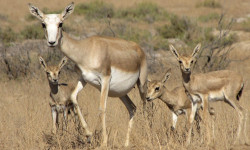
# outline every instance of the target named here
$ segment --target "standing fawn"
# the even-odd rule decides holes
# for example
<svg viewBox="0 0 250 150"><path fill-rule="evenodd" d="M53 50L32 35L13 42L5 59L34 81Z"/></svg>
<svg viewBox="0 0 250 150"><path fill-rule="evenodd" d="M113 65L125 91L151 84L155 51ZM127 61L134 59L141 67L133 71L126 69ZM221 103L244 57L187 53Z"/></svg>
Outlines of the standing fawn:
<svg viewBox="0 0 250 150"><path fill-rule="evenodd" d="M165 75L162 79L163 80L154 80L152 81L148 80L147 89L146 101L151 101L158 98L165 103L172 112L172 129L176 129L175 128L178 118L178 116L182 114L186 114L188 109L191 109L191 101L186 94L185 91L184 87L182 86L174 88L172 91L169 91L165 86L166 81L168 80L171 74L171 69L168 69ZM210 114L213 115L212 108L210 108ZM195 114L198 115L198 114L199 113Z"/></svg>
<svg viewBox="0 0 250 150"><path fill-rule="evenodd" d="M60 72L63 67L66 63L67 62L67 58L65 57L62 59L58 66L48 66L42 57L39 57L39 59L40 63L44 70L47 74L47 78L49 83L50 89L50 95L51 99L49 103L51 108L53 124L53 133L56 133L58 125L59 115L59 113L63 113L65 126L66 125L67 127L67 115L69 110L72 110L75 114L75 108L73 103L71 99L71 96L74 89L74 86L70 84L70 85L59 83L59 78ZM82 125L86 132L87 136L91 136L91 132L89 131L86 123Z"/></svg>
<svg viewBox="0 0 250 150"><path fill-rule="evenodd" d="M194 65L196 55L200 49L201 45L199 43L194 49L192 55L188 56L180 55L174 47L170 44L170 49L178 61L180 66L181 74L182 72L183 85L187 93L192 99L192 111L190 117L190 126L188 135L187 140L187 144L191 143L190 142L191 134L191 125L193 121L198 101L202 100L203 110L203 114L202 119L206 125L207 137L207 144L210 144L211 140L209 123L212 120L206 117L209 117L208 112L208 103L214 101L224 101L236 110L239 116L239 120L237 132L237 136L234 144L239 141L239 137L241 137L242 127L244 130L244 140L246 140L246 123L247 113L244 108L241 107L239 100L242 94L244 85L243 81L243 77L239 74L233 71L225 70L215 71L207 73L191 74L191 67L193 63Z"/></svg>

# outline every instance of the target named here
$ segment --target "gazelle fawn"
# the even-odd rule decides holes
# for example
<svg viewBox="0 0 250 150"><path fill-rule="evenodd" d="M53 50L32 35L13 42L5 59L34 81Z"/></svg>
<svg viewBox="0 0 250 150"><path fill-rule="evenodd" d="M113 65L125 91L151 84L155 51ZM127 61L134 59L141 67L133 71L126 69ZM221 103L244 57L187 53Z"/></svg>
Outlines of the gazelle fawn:
<svg viewBox="0 0 250 150"><path fill-rule="evenodd" d="M178 118L179 115L186 114L188 109L191 109L191 101L188 97L183 86L180 86L175 88L171 91L168 90L165 86L166 81L168 80L171 74L171 69L168 69L164 76L161 80L151 80L153 81L148 80L147 86L147 90L146 99L148 101L153 101L153 100L158 98L168 106L168 107L172 112L172 129L175 129ZM212 108L210 108L210 114L213 115Z"/></svg>
<svg viewBox="0 0 250 150"><path fill-rule="evenodd" d="M182 75L183 85L187 93L192 99L192 113L190 116L190 127L187 139L187 144L189 144L191 139L191 125L193 121L194 116L198 101L202 100L203 110L203 114L202 119L206 125L207 139L207 144L211 144L210 129L209 124L212 120L207 118L210 116L208 114L208 108L209 102L216 101L224 101L236 110L239 116L239 120L237 132L237 136L235 140L235 143L239 142L239 138L241 137L243 129L246 130L246 117L247 113L244 108L240 106L239 100L242 94L244 85L243 81L243 77L239 74L233 71L227 70L214 71L206 73L192 74L191 68L195 61L197 54L201 48L201 44L198 44L194 49L192 55L180 55L174 47L174 46L170 45L170 49L176 58L179 63L180 68ZM244 140L246 140L246 131L244 131Z"/></svg>
<svg viewBox="0 0 250 150"><path fill-rule="evenodd" d="M40 55L39 60L42 67L46 73L49 84L50 90L50 97L51 99L49 103L51 108L53 125L53 133L56 133L58 127L59 113L63 113L65 126L66 125L67 127L67 119L68 111L70 110L74 112L74 114L79 112L75 112L75 108L73 103L71 99L71 95L74 90L74 85L70 84L59 83L59 77L62 67L67 63L67 59L68 58L64 57L57 66L51 66L53 65L47 66L47 65L43 58ZM82 125L86 132L87 136L91 136L91 132L88 129L86 122Z"/></svg>

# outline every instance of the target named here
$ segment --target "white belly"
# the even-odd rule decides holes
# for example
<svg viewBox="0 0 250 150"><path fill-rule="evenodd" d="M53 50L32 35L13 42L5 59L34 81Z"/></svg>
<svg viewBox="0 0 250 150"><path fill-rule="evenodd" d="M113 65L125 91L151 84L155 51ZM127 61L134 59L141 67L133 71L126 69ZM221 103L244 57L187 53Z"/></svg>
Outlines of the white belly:
<svg viewBox="0 0 250 150"><path fill-rule="evenodd" d="M208 97L209 101L213 102L214 101L223 101L225 99L224 95L222 91L218 91L216 92L209 92L209 96Z"/></svg>
<svg viewBox="0 0 250 150"><path fill-rule="evenodd" d="M115 68L111 68L111 77L109 89L109 96L114 97L120 97L125 95L133 88L139 77L139 71L135 72L126 72ZM96 72L87 71L83 69L81 69L83 78L86 82L92 85L98 89L100 90L101 88L101 80L102 76L100 73Z"/></svg>

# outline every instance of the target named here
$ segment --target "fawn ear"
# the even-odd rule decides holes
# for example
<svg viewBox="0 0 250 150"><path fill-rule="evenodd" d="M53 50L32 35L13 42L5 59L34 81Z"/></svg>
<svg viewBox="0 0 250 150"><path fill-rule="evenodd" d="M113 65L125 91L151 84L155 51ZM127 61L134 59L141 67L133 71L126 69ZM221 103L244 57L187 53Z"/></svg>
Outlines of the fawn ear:
<svg viewBox="0 0 250 150"><path fill-rule="evenodd" d="M194 49L192 55L192 57L196 57L198 52L199 52L200 48L201 48L201 44L200 43L198 44L197 45Z"/></svg>
<svg viewBox="0 0 250 150"><path fill-rule="evenodd" d="M65 8L65 9L61 14L63 20L65 20L72 12L73 14L74 8L74 2L72 2L66 7Z"/></svg>
<svg viewBox="0 0 250 150"><path fill-rule="evenodd" d="M45 71L47 70L47 66L45 61L44 60L41 56L39 56L39 60L41 65Z"/></svg>
<svg viewBox="0 0 250 150"><path fill-rule="evenodd" d="M171 68L169 68L166 72L161 82L164 83L170 78L171 72Z"/></svg>
<svg viewBox="0 0 250 150"><path fill-rule="evenodd" d="M43 21L44 16L43 12L39 10L36 6L33 6L33 5L29 3L29 5L28 3L29 9L31 14L36 17L40 20Z"/></svg>
<svg viewBox="0 0 250 150"><path fill-rule="evenodd" d="M65 55L65 58L64 56L59 64L59 68L62 69L63 67L67 62L68 59Z"/></svg>
<svg viewBox="0 0 250 150"><path fill-rule="evenodd" d="M179 59L179 54L173 45L169 45L170 50L174 55L177 59L178 61Z"/></svg>

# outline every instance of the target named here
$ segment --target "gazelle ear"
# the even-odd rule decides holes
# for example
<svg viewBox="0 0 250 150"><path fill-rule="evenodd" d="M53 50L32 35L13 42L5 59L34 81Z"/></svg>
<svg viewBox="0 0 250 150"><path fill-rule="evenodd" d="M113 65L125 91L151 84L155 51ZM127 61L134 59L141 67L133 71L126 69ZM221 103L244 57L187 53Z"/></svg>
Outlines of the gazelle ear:
<svg viewBox="0 0 250 150"><path fill-rule="evenodd" d="M62 69L65 64L66 64L68 59L67 59L66 55L65 58L64 56L59 64L59 68Z"/></svg>
<svg viewBox="0 0 250 150"><path fill-rule="evenodd" d="M41 65L45 71L47 70L47 66L46 63L42 57L40 55L39 60Z"/></svg>
<svg viewBox="0 0 250 150"><path fill-rule="evenodd" d="M166 72L161 82L164 83L168 80L171 74L171 68L169 68Z"/></svg>
<svg viewBox="0 0 250 150"><path fill-rule="evenodd" d="M43 21L44 15L42 11L41 11L36 7L29 3L28 6L29 4L29 9L31 14L35 16L40 20Z"/></svg>
<svg viewBox="0 0 250 150"><path fill-rule="evenodd" d="M174 55L177 59L178 61L179 59L179 55L177 51L174 47L173 45L169 45L170 50Z"/></svg>
<svg viewBox="0 0 250 150"><path fill-rule="evenodd" d="M196 57L198 52L199 52L200 48L201 48L201 44L200 43L198 44L197 45L194 49L192 55L192 57Z"/></svg>
<svg viewBox="0 0 250 150"><path fill-rule="evenodd" d="M74 2L71 2L71 4L69 4L61 14L62 15L62 19L65 20L72 12L73 14L74 8Z"/></svg>

